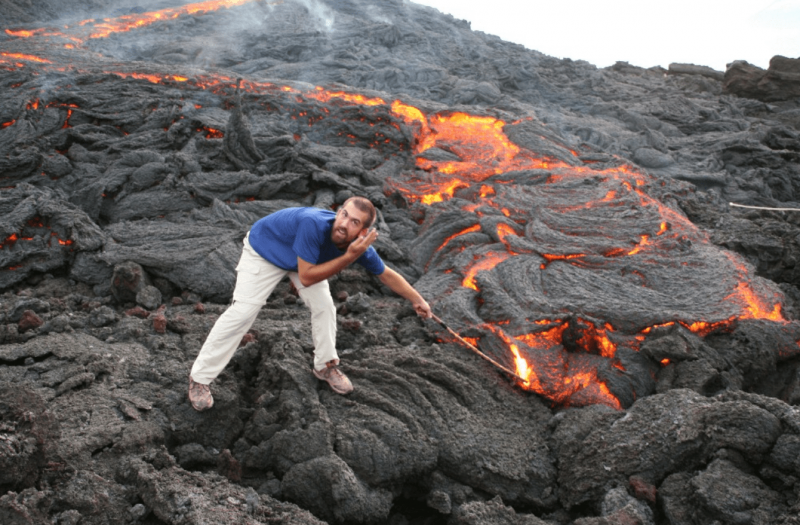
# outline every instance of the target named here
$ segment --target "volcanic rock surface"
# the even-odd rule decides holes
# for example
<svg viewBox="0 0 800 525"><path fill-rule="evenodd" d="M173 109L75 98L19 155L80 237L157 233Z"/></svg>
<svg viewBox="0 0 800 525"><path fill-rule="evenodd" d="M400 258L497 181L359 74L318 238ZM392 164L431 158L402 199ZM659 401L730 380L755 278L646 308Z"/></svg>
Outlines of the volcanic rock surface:
<svg viewBox="0 0 800 525"><path fill-rule="evenodd" d="M559 60L469 29L468 23L409 2L352 0L212 1L182 5L165 1L0 2L0 332L0 524L208 523L575 524L800 524L800 346L800 212L763 209L800 209L800 106L790 58L776 57L766 74L737 61L724 73L689 64L644 69L621 63L601 70L583 61ZM277 287L228 367L213 384L214 409L197 414L185 399L189 369L211 327L230 301L242 239L255 220L290 205L334 209L351 195L368 196L378 208L379 254L420 289L447 324L522 379L510 377L456 343L443 327L417 318L410 306L356 267L330 279L339 317L337 345L355 392L339 397L310 374L313 350L308 313L286 281Z"/></svg>

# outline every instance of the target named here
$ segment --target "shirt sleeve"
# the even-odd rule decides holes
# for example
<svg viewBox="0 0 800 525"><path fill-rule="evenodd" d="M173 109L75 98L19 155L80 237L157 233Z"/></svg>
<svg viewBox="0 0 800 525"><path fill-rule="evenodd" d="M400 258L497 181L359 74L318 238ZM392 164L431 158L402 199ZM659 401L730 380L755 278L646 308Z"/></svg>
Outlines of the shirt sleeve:
<svg viewBox="0 0 800 525"><path fill-rule="evenodd" d="M318 229L313 220L304 220L299 222L297 233L292 248L296 255L305 261L312 264L317 264L320 258L321 248L321 243Z"/></svg>
<svg viewBox="0 0 800 525"><path fill-rule="evenodd" d="M370 273L374 275L380 275L385 271L385 266L382 260L374 248L375 247L370 246L365 253L360 256L356 261L360 265L366 269Z"/></svg>

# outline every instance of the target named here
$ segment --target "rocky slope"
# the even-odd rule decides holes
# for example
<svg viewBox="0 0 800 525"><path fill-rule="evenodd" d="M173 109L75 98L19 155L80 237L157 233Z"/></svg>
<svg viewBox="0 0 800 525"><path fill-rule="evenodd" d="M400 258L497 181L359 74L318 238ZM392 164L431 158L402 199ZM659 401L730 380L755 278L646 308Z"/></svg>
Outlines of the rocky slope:
<svg viewBox="0 0 800 525"><path fill-rule="evenodd" d="M97 2L90 3L5 2L0 15L0 83L5 93L0 110L0 523L299 523L606 524L797 524L800 433L798 352L800 293L799 213L732 207L728 204L799 209L800 107L789 59L776 59L771 74L738 62L724 74L689 64L643 70L623 63L601 70L583 61L559 60L469 29L469 24L409 2L322 1L245 2L192 14L165 3ZM410 307L357 268L344 271L330 282L339 313L338 346L356 391L340 397L312 377L309 315L287 282L278 286L226 371L214 382L215 409L196 414L186 400L187 374L205 336L230 299L241 240L255 219L290 205L334 207L352 194L367 195L380 210L378 250L387 262L412 280L450 325L528 380L515 382L454 342L440 326L417 319ZM153 9L172 9L125 32L118 24L138 21Z"/></svg>

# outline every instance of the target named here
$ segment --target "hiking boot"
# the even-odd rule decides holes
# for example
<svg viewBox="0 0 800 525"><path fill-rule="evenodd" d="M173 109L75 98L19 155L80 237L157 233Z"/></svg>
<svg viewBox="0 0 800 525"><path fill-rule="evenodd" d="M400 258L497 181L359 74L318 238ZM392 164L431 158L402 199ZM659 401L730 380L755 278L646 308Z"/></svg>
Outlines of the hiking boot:
<svg viewBox="0 0 800 525"><path fill-rule="evenodd" d="M326 368L322 370L313 369L313 374L319 379L327 382L333 391L340 394L347 394L353 391L354 388L351 382L344 373L339 370L338 363L333 360L326 363Z"/></svg>
<svg viewBox="0 0 800 525"><path fill-rule="evenodd" d="M214 403L213 398L211 394L209 385L200 384L195 382L190 375L189 383L188 398L193 408L198 411L203 411L211 408Z"/></svg>

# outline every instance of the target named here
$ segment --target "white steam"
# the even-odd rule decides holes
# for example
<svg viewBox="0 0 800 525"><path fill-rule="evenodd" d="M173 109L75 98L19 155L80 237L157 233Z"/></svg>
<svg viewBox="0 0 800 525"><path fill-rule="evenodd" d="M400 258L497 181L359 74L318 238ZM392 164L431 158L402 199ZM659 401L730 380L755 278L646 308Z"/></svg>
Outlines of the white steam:
<svg viewBox="0 0 800 525"><path fill-rule="evenodd" d="M335 16L333 11L327 6L317 0L297 0L297 2L304 6L312 17L315 27L315 29L326 32L330 32L333 28L335 23Z"/></svg>

